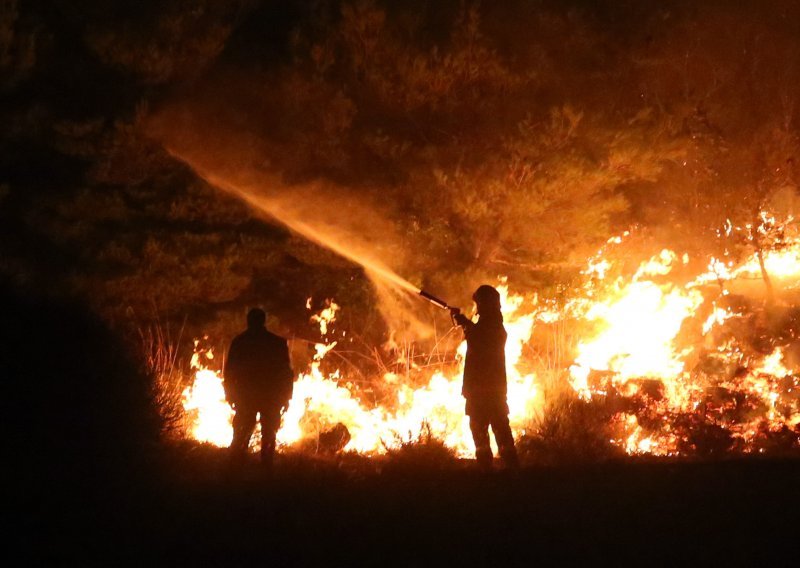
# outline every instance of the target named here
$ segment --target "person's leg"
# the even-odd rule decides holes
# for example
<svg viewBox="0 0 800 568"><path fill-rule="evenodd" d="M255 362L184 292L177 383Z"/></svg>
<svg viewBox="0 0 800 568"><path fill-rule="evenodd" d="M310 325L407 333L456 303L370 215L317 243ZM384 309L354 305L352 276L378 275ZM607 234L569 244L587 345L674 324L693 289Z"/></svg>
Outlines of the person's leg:
<svg viewBox="0 0 800 568"><path fill-rule="evenodd" d="M504 412L499 412L492 417L491 424L492 431L496 440L500 456L506 468L511 469L517 469L519 466L518 458L514 443L513 436L511 431L507 414Z"/></svg>
<svg viewBox="0 0 800 568"><path fill-rule="evenodd" d="M260 419L262 439L261 444L261 457L262 465L268 468L272 467L276 443L276 434L280 427L281 417L280 408L271 405L261 410Z"/></svg>
<svg viewBox="0 0 800 568"><path fill-rule="evenodd" d="M231 456L235 461L240 462L244 460L247 450L256 422L256 410L243 405L237 405L236 411L233 420L233 437L230 447Z"/></svg>
<svg viewBox="0 0 800 568"><path fill-rule="evenodd" d="M489 421L477 413L473 413L469 418L470 428L475 446L476 458L479 467L484 470L491 470L493 457L489 439Z"/></svg>

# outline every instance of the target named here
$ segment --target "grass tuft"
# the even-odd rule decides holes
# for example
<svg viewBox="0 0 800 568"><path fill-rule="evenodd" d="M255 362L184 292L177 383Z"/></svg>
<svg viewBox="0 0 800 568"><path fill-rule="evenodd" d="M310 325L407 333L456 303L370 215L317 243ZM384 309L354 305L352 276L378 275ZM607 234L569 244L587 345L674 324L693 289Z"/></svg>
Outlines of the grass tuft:
<svg viewBox="0 0 800 568"><path fill-rule="evenodd" d="M404 439L396 435L397 446L385 446L387 452L385 469L392 471L426 471L451 469L457 465L458 461L454 451L446 446L443 441L434 435L428 423L423 423L421 430L417 436Z"/></svg>

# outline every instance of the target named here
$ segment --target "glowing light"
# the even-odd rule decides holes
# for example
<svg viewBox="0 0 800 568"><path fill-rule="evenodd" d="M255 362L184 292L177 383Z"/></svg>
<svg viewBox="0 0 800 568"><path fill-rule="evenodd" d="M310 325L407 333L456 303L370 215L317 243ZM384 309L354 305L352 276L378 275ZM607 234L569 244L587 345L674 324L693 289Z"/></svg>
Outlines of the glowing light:
<svg viewBox="0 0 800 568"><path fill-rule="evenodd" d="M579 331L568 368L562 387L573 390L581 399L616 396L638 401L627 410L617 410L608 426L615 432L612 442L630 454L677 455L693 444L681 432L679 416L694 415L694 420L725 429L742 451L757 451L760 436L800 426L800 381L780 346L767 355L742 352L729 330L731 322L745 321L722 300L737 278L760 278L762 268L755 252L737 263L729 258L708 257L706 271L691 278L673 276L679 266L683 274L691 267L689 256L665 249L623 276L622 268L602 249L587 263L585 287L561 306L510 292L505 278L498 283L508 337L506 352L510 421L516 436L525 431L533 416L543 412L543 387L530 356L531 337L537 325L557 325L570 320ZM337 346L331 327L341 308L331 299L310 320L319 327L323 342L316 344L312 364L296 378L293 396L278 434L279 444L287 446L314 439L342 423L352 435L345 449L366 454L380 453L418 435L426 428L460 456L472 455L473 447L460 390L466 344L460 344L453 364L426 371L411 364L409 376L388 373L377 379L389 395L377 401L371 400L338 369L323 372L323 360ZM211 368L212 352L195 353L192 364L196 371L193 384L183 392L189 433L196 439L225 447L230 442L232 411L225 401L222 378ZM770 276L788 287L800 281L800 239L783 238L780 248L763 250L763 262ZM761 225L742 228L729 223L718 233L721 239L746 231L770 231L778 223L769 216L762 216ZM717 376L696 364L701 355L714 360ZM630 235L610 238L605 246L619 249ZM738 412L742 400L750 404L748 413Z"/></svg>
<svg viewBox="0 0 800 568"><path fill-rule="evenodd" d="M370 405L360 397L357 389L343 381L339 370L326 374L320 369L323 359L336 345L335 341L315 344L315 354L309 369L297 376L291 402L283 417L282 425L277 436L278 443L286 446L316 437L340 423L347 427L351 438L345 449L369 454L381 453L405 440L416 438L426 427L460 455L471 455L474 450L461 392L461 379L466 345L463 341L458 350L458 361L448 373L434 371L425 383L415 388L399 382L397 375L388 372L384 378L385 383L395 386L395 396L379 405ZM529 340L536 317L536 312L524 313L522 296L510 294L504 280L497 287L501 294L508 335L506 354L508 369L508 398L512 428L518 431L525 427L531 415L541 403L535 375L518 371L517 367L525 344ZM220 374L201 366L196 372L194 384L187 391L185 409L194 417L191 433L195 439L221 446L229 445L232 434L231 421L234 413L224 400L224 391ZM319 325L321 334L326 336L339 308L334 302L310 319Z"/></svg>
<svg viewBox="0 0 800 568"><path fill-rule="evenodd" d="M183 394L184 400L184 408L187 413L192 437L202 442L207 442L219 446L229 446L233 435L232 425L233 411L226 401L222 381L217 372L200 367L196 372L193 384L185 389Z"/></svg>

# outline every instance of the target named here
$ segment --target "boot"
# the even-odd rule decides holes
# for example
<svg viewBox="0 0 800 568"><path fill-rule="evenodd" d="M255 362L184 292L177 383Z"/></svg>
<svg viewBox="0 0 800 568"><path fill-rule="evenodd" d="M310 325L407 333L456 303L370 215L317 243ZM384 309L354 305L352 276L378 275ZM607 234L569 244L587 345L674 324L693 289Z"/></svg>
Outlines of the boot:
<svg viewBox="0 0 800 568"><path fill-rule="evenodd" d="M272 475L274 460L275 446L271 444L267 445L262 445L261 452L261 469L269 475Z"/></svg>
<svg viewBox="0 0 800 568"><path fill-rule="evenodd" d="M246 451L243 451L239 448L232 447L228 449L227 462L224 471L224 475L228 477L238 477L243 471L247 458Z"/></svg>
<svg viewBox="0 0 800 568"><path fill-rule="evenodd" d="M503 448L500 452L501 459L503 463L505 469L511 471L518 471L520 466L518 456L515 448L516 447L512 446L507 448Z"/></svg>
<svg viewBox="0 0 800 568"><path fill-rule="evenodd" d="M476 458L478 466L481 471L488 472L492 471L493 460L493 456L492 452L490 448L481 448L476 450Z"/></svg>

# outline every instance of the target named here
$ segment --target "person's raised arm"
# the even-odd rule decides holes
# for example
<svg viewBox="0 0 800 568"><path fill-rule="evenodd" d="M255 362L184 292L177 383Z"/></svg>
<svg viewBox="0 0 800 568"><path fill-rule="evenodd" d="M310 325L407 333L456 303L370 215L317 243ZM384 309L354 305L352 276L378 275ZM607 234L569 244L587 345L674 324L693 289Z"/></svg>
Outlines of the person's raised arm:
<svg viewBox="0 0 800 568"><path fill-rule="evenodd" d="M452 320L454 324L463 328L467 334L475 324L468 318L462 314L460 309L451 307L449 309Z"/></svg>

